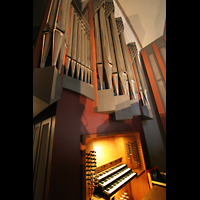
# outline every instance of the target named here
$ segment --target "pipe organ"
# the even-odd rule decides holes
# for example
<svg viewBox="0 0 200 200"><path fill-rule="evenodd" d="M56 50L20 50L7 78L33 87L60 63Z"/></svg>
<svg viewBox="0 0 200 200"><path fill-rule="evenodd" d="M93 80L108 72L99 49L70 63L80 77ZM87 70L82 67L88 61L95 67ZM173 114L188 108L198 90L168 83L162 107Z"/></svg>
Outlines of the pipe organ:
<svg viewBox="0 0 200 200"><path fill-rule="evenodd" d="M68 0L52 0L47 19L45 27L43 31L43 40L40 66L41 68L45 66L45 63L50 50L52 44L52 66L57 66L59 73L61 73L62 65L64 59L65 59L64 70L66 75L67 75L90 84L92 84L92 74L91 55L90 32L91 28L87 21L82 14L76 5L74 1Z"/></svg>
<svg viewBox="0 0 200 200"><path fill-rule="evenodd" d="M91 0L88 2L92 3L92 9L88 11L94 22L89 24L73 0L52 0L49 11L45 27L43 31L43 40L40 64L40 68L44 68L48 55L51 55L51 64L56 67L63 78L63 87L69 89L85 96L93 101L95 100L97 105L93 110L99 113L112 114L113 120L124 120L131 119L135 116L139 115L144 116L143 119L152 119L151 109L149 104L147 90L144 81L138 57L138 52L135 43L126 44L124 33L124 26L121 18L115 18L114 12L115 8L112 0ZM96 59L92 57L92 45L94 45ZM94 41L92 44L90 40L92 33L94 36ZM95 81L92 80L94 67L95 68ZM91 32L91 25L95 28ZM91 63L95 59L95 63Z"/></svg>
<svg viewBox="0 0 200 200"><path fill-rule="evenodd" d="M143 173L144 174L146 169L144 159L139 132L124 132L122 133L108 133L102 134L82 135L82 140L81 142L84 147L84 150L82 150L82 171L83 199L88 200L94 200L99 199L103 200L134 199L138 199L138 193L143 193L137 189L140 179ZM147 179L144 185L148 186Z"/></svg>
<svg viewBox="0 0 200 200"><path fill-rule="evenodd" d="M141 119L151 119L152 117L147 90L138 58L138 53L137 48L134 42L126 44L124 33L124 26L121 18L115 18L114 12L115 8L112 0L89 0L89 9L90 25L79 9L74 0L51 0L50 8L43 33L43 39L39 67L45 69L41 69L42 75L38 73L38 69L34 72L39 74L39 79L35 77L35 83L45 83L44 78L51 76L53 79L49 80L50 90L47 92L46 84L42 93L46 100L45 92L50 94L48 98L52 104L59 99L60 91L56 90L60 86L66 89L73 91L86 97L95 102L94 112L106 114L111 114L111 120L126 120L133 119L133 116L145 116ZM83 200L93 200L97 199L108 200L126 199L135 200L141 199L149 188L148 187L145 164L139 132L120 132L116 133L111 133L89 134L82 135L81 143L82 187L82 194ZM48 69L46 62L51 57L51 65ZM94 113L90 110L91 117ZM132 130L132 124L130 128L126 130Z"/></svg>

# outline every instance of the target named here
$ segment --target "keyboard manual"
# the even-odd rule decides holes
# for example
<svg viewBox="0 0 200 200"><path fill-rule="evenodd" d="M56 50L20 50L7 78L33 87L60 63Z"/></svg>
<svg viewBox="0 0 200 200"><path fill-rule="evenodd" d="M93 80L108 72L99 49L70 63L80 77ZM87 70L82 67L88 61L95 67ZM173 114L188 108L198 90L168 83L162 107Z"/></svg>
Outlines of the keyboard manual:
<svg viewBox="0 0 200 200"><path fill-rule="evenodd" d="M108 168L108 169L97 174L98 185L95 189L95 193L101 194L103 196L107 199L110 199L111 195L112 196L123 187L128 183L135 177L137 176L137 173L133 172L131 168L128 168L126 164L121 163L111 168Z"/></svg>

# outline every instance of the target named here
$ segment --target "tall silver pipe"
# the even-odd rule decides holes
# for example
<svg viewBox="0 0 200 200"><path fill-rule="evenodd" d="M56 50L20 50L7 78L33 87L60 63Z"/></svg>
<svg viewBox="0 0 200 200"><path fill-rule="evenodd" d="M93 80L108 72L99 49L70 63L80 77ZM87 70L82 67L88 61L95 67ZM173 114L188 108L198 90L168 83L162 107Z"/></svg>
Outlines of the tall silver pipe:
<svg viewBox="0 0 200 200"><path fill-rule="evenodd" d="M85 73L85 82L87 82L88 72L88 67L87 69L88 62L87 57L87 53L88 39L87 30L85 30L84 39L84 59Z"/></svg>
<svg viewBox="0 0 200 200"><path fill-rule="evenodd" d="M92 71L93 73L92 66L92 48L90 43L90 66L91 74L90 72L91 75L91 79L90 77L91 81L91 85L92 83L93 74Z"/></svg>
<svg viewBox="0 0 200 200"><path fill-rule="evenodd" d="M138 53L137 48L135 42L131 42L133 43L129 43L128 46L131 58L136 76L139 87L140 92L143 104L144 105L148 105L149 103L147 92L146 86L144 80L142 72L138 58Z"/></svg>
<svg viewBox="0 0 200 200"><path fill-rule="evenodd" d="M50 48L52 41L52 31L54 26L56 14L57 4L58 6L58 0L52 0L51 3L45 27L43 31L43 41L42 46L41 59L40 66L41 68L45 66L46 61Z"/></svg>
<svg viewBox="0 0 200 200"><path fill-rule="evenodd" d="M96 54L96 58L97 68L100 84L101 91L103 88L103 73L102 58L102 54L101 45L100 36L99 23L98 16L98 12L96 12L94 16L94 22L95 34L95 38Z"/></svg>
<svg viewBox="0 0 200 200"><path fill-rule="evenodd" d="M137 64L137 68L139 73L140 78L143 90L146 101L146 105L149 105L149 102L147 92L146 86L144 80L144 79L140 65L138 58L138 54L137 53L135 59Z"/></svg>
<svg viewBox="0 0 200 200"><path fill-rule="evenodd" d="M77 53L76 58L77 56L77 62L80 63L81 61L81 41L82 43L81 38L81 20L79 17L78 23L77 38Z"/></svg>
<svg viewBox="0 0 200 200"><path fill-rule="evenodd" d="M118 84L119 86L118 81L118 73L113 73L112 77L113 75L113 81L115 88L116 94L119 95L119 88Z"/></svg>
<svg viewBox="0 0 200 200"><path fill-rule="evenodd" d="M113 73L117 73L117 67L115 57L114 51L112 38L111 33L109 20L107 17L106 22L107 26L108 40L110 49L111 61L113 67L112 70Z"/></svg>
<svg viewBox="0 0 200 200"><path fill-rule="evenodd" d="M77 48L77 24L78 18L76 13L74 13L74 21L73 32L72 47L72 53L71 57L72 61L71 68L72 73L72 77L74 77L75 68L76 62L76 56L77 50L76 52Z"/></svg>
<svg viewBox="0 0 200 200"><path fill-rule="evenodd" d="M89 70L90 68L90 46L91 48L90 42L90 38L88 35L87 40L87 66Z"/></svg>
<svg viewBox="0 0 200 200"><path fill-rule="evenodd" d="M88 83L90 83L91 77L90 60L90 55L91 57L90 49L91 45L90 44L90 37L88 34L87 41L87 60L88 74Z"/></svg>
<svg viewBox="0 0 200 200"><path fill-rule="evenodd" d="M65 29L65 33L64 33L62 42L61 47L59 59L58 66L58 70L60 74L61 72L61 70L64 56L65 52L65 51L67 47L66 42L67 44L68 29L69 20L70 8L71 0L69 1L67 1L67 6L66 13L67 11L65 18L66 16L65 22L66 26Z"/></svg>
<svg viewBox="0 0 200 200"><path fill-rule="evenodd" d="M69 66L71 61L71 57L72 43L72 34L73 30L74 14L74 8L75 7L71 6L71 12L70 23L70 27L68 40L68 44L67 55L65 69L66 67L66 75L68 74Z"/></svg>
<svg viewBox="0 0 200 200"><path fill-rule="evenodd" d="M111 89L112 87L112 66L110 52L108 37L106 24L105 15L105 10L102 5L99 11L100 19L101 35L102 45L104 66L108 83L108 88Z"/></svg>
<svg viewBox="0 0 200 200"><path fill-rule="evenodd" d="M119 79L118 75L117 71L118 73L117 66L115 56L112 36L111 33L109 17L112 12L114 12L114 5L112 1L106 1L105 4L105 10L106 24L108 36L108 40L110 49L111 60L112 66L112 76L115 89L117 95L119 95L119 88L118 79Z"/></svg>
<svg viewBox="0 0 200 200"><path fill-rule="evenodd" d="M115 52L117 64L118 71L119 75L120 83L122 91L122 94L127 94L126 89L126 82L125 82L127 78L125 72L125 66L123 58L122 51L118 34L116 23L114 15L114 13L112 12L109 17L110 17L111 24L111 28L113 37L113 40Z"/></svg>
<svg viewBox="0 0 200 200"><path fill-rule="evenodd" d="M77 71L77 80L79 78L81 63L80 65L81 59L81 20L79 17L78 24L77 39L77 56L76 54L77 58L77 69L76 67Z"/></svg>
<svg viewBox="0 0 200 200"><path fill-rule="evenodd" d="M100 89L103 90L103 65L101 64L97 64L97 68L98 72L100 85Z"/></svg>
<svg viewBox="0 0 200 200"><path fill-rule="evenodd" d="M143 91L141 84L141 82L140 78L136 64L135 59L132 59L132 62L136 77L139 89L140 94L142 99L143 104L145 105L145 103Z"/></svg>
<svg viewBox="0 0 200 200"><path fill-rule="evenodd" d="M130 85L130 89L132 94L134 98L134 99L138 100L138 94L135 80L133 75L133 71L130 60L128 54L127 46L126 45L124 36L123 31L121 31L120 36L121 44L123 52L125 64L126 64L126 68L128 75L128 80Z"/></svg>
<svg viewBox="0 0 200 200"><path fill-rule="evenodd" d="M83 76L85 73L85 67L83 66L84 64L84 45L85 47L84 42L84 25L82 21L81 28L81 79L83 82Z"/></svg>
<svg viewBox="0 0 200 200"><path fill-rule="evenodd" d="M56 18L53 31L53 37L52 54L52 66L56 66L57 61L61 46L63 38L66 28L66 17L65 17L67 13L67 2L70 0L60 0L59 3L57 11Z"/></svg>

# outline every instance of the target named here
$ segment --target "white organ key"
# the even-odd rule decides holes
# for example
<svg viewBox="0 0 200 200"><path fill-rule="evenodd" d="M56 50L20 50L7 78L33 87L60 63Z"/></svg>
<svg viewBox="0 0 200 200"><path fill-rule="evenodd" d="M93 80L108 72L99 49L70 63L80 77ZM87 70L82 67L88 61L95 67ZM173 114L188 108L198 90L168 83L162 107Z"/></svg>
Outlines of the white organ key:
<svg viewBox="0 0 200 200"><path fill-rule="evenodd" d="M109 170L110 171L106 171L102 174L97 177L98 180L102 179L111 174L126 166L126 164L122 164L118 166Z"/></svg>
<svg viewBox="0 0 200 200"><path fill-rule="evenodd" d="M105 180L103 184L99 183L99 185L103 187L107 185L118 178L123 175L129 171L131 171L131 168L126 168L125 170L121 171L119 171L119 173L115 175L115 174L112 176L106 181Z"/></svg>
<svg viewBox="0 0 200 200"><path fill-rule="evenodd" d="M104 190L102 191L106 194L109 195L125 183L134 176L137 174L135 172L131 172L125 176L123 180L122 178L117 181L115 182L117 183L112 184L115 186L112 186L112 185L108 187ZM112 188L109 188L110 187ZM108 189L110 190L107 190Z"/></svg>

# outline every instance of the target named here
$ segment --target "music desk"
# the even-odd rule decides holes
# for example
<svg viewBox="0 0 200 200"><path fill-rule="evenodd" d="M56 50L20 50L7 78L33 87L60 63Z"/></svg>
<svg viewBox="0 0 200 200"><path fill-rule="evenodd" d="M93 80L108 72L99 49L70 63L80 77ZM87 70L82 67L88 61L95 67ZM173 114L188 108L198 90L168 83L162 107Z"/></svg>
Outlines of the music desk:
<svg viewBox="0 0 200 200"><path fill-rule="evenodd" d="M155 185L154 186L142 199L143 200L166 200L166 188Z"/></svg>

